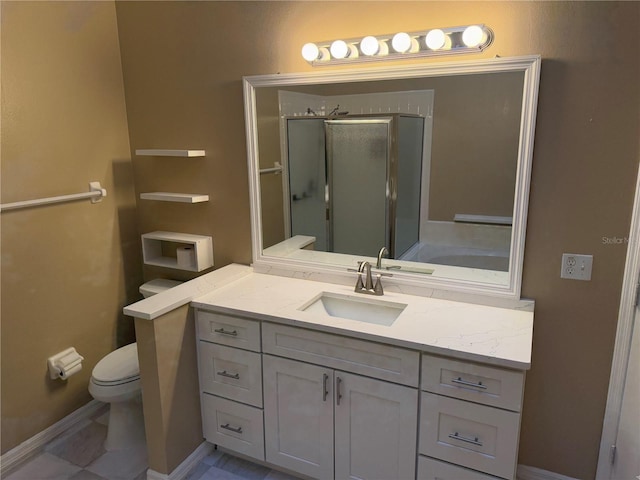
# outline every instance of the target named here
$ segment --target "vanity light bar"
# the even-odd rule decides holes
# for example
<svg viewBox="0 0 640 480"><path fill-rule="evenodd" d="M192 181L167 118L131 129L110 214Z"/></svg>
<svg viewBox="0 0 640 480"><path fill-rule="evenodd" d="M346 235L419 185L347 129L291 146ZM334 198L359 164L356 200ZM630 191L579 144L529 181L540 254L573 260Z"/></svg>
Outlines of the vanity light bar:
<svg viewBox="0 0 640 480"><path fill-rule="evenodd" d="M304 59L314 66L400 59L480 52L490 46L494 38L493 30L482 24L473 25L433 29L413 32L401 32L392 34L310 43L304 45L301 52Z"/></svg>

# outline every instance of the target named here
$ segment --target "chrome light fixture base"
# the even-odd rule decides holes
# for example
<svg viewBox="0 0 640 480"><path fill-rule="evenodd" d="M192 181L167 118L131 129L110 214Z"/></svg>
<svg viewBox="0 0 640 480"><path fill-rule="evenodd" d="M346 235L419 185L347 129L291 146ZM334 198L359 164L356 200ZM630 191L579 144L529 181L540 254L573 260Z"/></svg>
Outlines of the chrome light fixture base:
<svg viewBox="0 0 640 480"><path fill-rule="evenodd" d="M430 29L419 31L390 34L324 41L305 44L302 49L303 58L313 66L323 66L356 63L452 55L482 52L491 45L494 39L494 32L484 24Z"/></svg>

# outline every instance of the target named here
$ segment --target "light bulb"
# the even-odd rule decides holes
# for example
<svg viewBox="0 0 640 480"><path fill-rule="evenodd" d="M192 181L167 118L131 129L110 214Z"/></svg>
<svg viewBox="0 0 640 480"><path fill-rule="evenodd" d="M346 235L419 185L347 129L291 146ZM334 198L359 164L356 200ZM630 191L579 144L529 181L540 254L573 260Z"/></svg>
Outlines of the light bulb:
<svg viewBox="0 0 640 480"><path fill-rule="evenodd" d="M319 56L320 51L316 44L312 43L306 43L302 48L302 56L306 61L311 62L317 60Z"/></svg>
<svg viewBox="0 0 640 480"><path fill-rule="evenodd" d="M446 36L442 30L438 29L435 29L428 32L425 38L425 43L428 48L432 50L438 50L444 47L446 42Z"/></svg>
<svg viewBox="0 0 640 480"><path fill-rule="evenodd" d="M376 37L372 36L366 36L361 40L360 44L360 48L363 54L369 56L375 55L380 49L380 45Z"/></svg>
<svg viewBox="0 0 640 480"><path fill-rule="evenodd" d="M332 43L330 48L330 52L333 57L337 59L342 59L346 58L349 52L349 47L343 40L337 40Z"/></svg>
<svg viewBox="0 0 640 480"><path fill-rule="evenodd" d="M403 53L408 51L411 47L412 41L411 37L405 32L401 32L394 35L392 39L392 47L396 52Z"/></svg>
<svg viewBox="0 0 640 480"><path fill-rule="evenodd" d="M486 40L486 35L484 31L481 27L476 25L473 25L466 28L463 33L462 38L464 44L468 47L477 47Z"/></svg>

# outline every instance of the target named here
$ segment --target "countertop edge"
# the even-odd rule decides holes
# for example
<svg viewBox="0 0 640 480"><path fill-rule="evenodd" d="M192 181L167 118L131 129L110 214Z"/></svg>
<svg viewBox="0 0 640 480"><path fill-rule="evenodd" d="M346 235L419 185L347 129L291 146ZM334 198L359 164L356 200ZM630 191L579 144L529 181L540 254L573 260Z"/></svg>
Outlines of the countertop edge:
<svg viewBox="0 0 640 480"><path fill-rule="evenodd" d="M146 320L152 320L191 302L195 299L203 296L217 289L234 282L243 277L253 272L252 267L238 264L232 264L193 279L166 291L124 307L123 313L129 316Z"/></svg>
<svg viewBox="0 0 640 480"><path fill-rule="evenodd" d="M523 371L530 370L531 362L521 362L500 357L471 353L449 348L445 348L383 336L325 325L280 317L249 311L213 305L209 303L196 301L191 302L192 307L223 314L233 315L258 321L264 321L338 335L406 348L426 353L475 362L498 367Z"/></svg>

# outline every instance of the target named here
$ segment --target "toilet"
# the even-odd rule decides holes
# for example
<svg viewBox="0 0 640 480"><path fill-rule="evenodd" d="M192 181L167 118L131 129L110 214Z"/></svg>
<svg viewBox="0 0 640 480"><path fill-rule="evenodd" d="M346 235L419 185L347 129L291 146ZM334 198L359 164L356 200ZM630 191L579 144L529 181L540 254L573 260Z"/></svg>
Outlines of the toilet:
<svg viewBox="0 0 640 480"><path fill-rule="evenodd" d="M89 392L96 400L110 404L108 432L104 447L107 451L125 448L135 445L145 444L144 421L142 411L141 389L138 359L137 344L133 342L110 353L100 360L93 369L89 385ZM171 288L182 282L164 279L156 279L142 285L138 291L146 298Z"/></svg>

